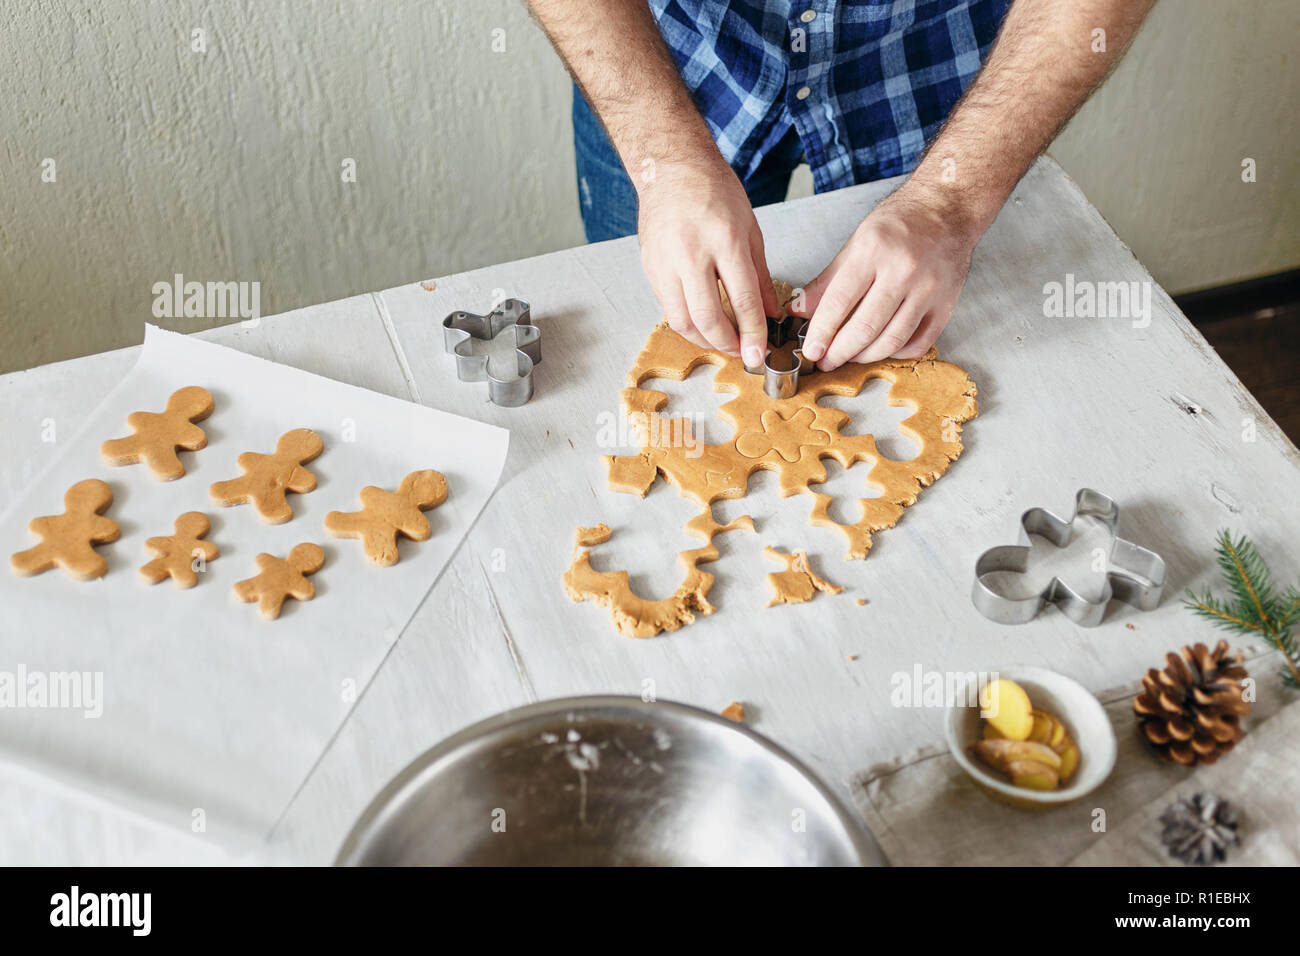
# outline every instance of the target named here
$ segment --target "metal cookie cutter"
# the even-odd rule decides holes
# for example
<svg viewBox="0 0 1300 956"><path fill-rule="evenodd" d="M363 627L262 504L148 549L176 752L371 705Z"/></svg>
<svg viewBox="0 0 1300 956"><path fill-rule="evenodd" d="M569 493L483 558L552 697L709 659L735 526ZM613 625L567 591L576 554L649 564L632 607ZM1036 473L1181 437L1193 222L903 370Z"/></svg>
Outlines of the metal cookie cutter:
<svg viewBox="0 0 1300 956"><path fill-rule="evenodd" d="M442 320L445 349L455 357L458 379L467 382L488 381L490 401L500 406L515 407L525 404L533 394L533 369L542 361L540 345L541 331L531 324L530 307L524 300L509 298L486 316L460 311L453 312ZM501 335L512 335L515 348L516 367L514 376L498 377L489 368L489 354L476 354L474 340L491 342Z"/></svg>
<svg viewBox="0 0 1300 956"><path fill-rule="evenodd" d="M1085 488L1078 491L1074 513L1066 520L1042 508L1032 508L1021 516L1020 545L994 547L984 552L976 562L972 599L975 606L985 617L1002 624L1023 624L1032 620L1047 603L1054 604L1074 622L1084 628L1100 624L1112 596L1145 611L1153 609L1159 604L1166 578L1166 564L1159 555L1118 536L1119 507L1113 499L1094 490ZM1009 598L995 591L982 580L985 575L1001 571L1024 572L1028 564L1030 534L1042 536L1059 548L1069 544L1074 518L1087 515L1100 520L1112 538L1103 590L1097 602L1089 601L1055 576L1040 593L1026 598Z"/></svg>
<svg viewBox="0 0 1300 956"><path fill-rule="evenodd" d="M808 328L808 321L801 322L796 316L787 316L781 319L767 317L769 346L762 366L744 366L747 373L764 376L764 391L770 399L790 399L796 394L800 375L810 375L816 368L815 363L805 358L802 351ZM797 340L798 346L790 356L775 351L793 340Z"/></svg>

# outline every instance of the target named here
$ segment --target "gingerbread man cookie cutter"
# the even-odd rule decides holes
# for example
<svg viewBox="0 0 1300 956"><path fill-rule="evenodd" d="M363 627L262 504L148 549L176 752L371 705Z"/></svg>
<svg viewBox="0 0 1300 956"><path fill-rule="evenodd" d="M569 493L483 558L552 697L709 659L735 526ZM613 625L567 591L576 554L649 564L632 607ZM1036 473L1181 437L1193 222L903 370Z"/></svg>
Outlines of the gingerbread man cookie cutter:
<svg viewBox="0 0 1300 956"><path fill-rule="evenodd" d="M808 321L800 321L797 317L788 315L781 318L768 317L768 347L762 366L744 366L747 373L764 376L764 392L770 398L779 400L793 398L798 391L800 375L807 376L816 370L816 364L803 355L803 348L809 325ZM791 352L782 351L783 347L793 341L798 346Z"/></svg>
<svg viewBox="0 0 1300 956"><path fill-rule="evenodd" d="M505 407L517 407L526 403L533 395L533 370L541 361L541 330L531 324L530 305L525 301L510 297L485 316L462 311L452 312L442 320L445 350L455 356L458 379L464 382L488 382L488 397L494 404ZM489 343L504 335L513 336L516 365L513 375L498 376L489 365L489 356L475 350L475 340Z"/></svg>
<svg viewBox="0 0 1300 956"><path fill-rule="evenodd" d="M1116 598L1144 611L1153 609L1159 604L1166 580L1166 564L1160 555L1118 536L1119 506L1113 499L1092 489L1084 488L1077 492L1074 512L1066 519L1042 508L1031 508L1021 516L1020 544L987 549L976 561L972 600L980 614L998 623L1009 625L1028 623L1048 604L1053 604L1079 626L1090 627L1100 624L1111 599ZM990 586L983 577L995 572L1024 572L1028 565L1031 535L1041 536L1060 549L1071 541L1073 521L1079 517L1093 517L1106 528L1111 540L1107 555L1105 579L1099 598L1092 602L1055 576L1039 593L1022 598L1009 597Z"/></svg>

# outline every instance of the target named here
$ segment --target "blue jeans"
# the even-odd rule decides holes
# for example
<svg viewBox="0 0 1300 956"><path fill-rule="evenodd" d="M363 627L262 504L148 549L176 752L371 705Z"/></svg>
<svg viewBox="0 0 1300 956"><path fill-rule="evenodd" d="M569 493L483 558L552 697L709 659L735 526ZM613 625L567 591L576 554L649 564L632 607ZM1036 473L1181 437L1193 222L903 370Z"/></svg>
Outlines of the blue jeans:
<svg viewBox="0 0 1300 956"><path fill-rule="evenodd" d="M636 234L637 200L635 188L597 118L575 85L572 109L579 203L587 241L595 242ZM793 127L767 155L753 175L743 184L752 206L759 206L784 201L793 169L804 161L802 144Z"/></svg>

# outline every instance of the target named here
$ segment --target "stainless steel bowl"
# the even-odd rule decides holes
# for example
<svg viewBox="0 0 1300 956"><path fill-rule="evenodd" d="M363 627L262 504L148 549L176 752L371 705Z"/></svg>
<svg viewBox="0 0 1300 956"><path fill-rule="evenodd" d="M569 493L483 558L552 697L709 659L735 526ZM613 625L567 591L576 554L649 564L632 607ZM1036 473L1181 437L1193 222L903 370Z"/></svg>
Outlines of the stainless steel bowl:
<svg viewBox="0 0 1300 956"><path fill-rule="evenodd" d="M884 856L856 817L798 761L756 732L704 710L671 702L646 703L635 697L597 696L547 701L511 710L462 730L419 757L385 787L360 817L339 852L338 865L883 865Z"/></svg>

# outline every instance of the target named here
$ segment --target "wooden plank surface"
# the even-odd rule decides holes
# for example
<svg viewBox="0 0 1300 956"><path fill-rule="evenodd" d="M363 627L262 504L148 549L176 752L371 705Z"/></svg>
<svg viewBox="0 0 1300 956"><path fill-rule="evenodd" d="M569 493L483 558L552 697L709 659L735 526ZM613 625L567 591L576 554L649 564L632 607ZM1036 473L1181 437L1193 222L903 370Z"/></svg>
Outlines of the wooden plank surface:
<svg viewBox="0 0 1300 956"><path fill-rule="evenodd" d="M856 769L941 739L941 710L891 706L892 674L989 670L1017 662L1053 667L1098 690L1135 678L1171 648L1209 633L1177 606L1181 588L1211 581L1213 530L1225 524L1252 535L1265 553L1283 560L1300 528L1300 512L1286 505L1300 475L1300 456L1154 283L1151 322L1143 329L1127 319L1046 319L1043 284L1076 279L1149 282L1150 278L1056 165L1045 159L1032 170L976 252L971 275L940 353L967 369L980 388L981 415L963 429L964 455L859 562L845 562L839 534L806 525L811 498L777 498L774 483L760 475L746 499L714 506L719 520L750 512L760 532L720 535L714 615L674 634L638 641L619 637L600 608L570 603L560 586L576 525L607 521L616 537L595 551L597 568L627 567L641 592L659 597L677 586L676 551L695 545L680 530L697 509L660 482L644 500L607 490L600 455L620 452L607 441L624 375L659 314L630 238L439 279L431 292L417 284L268 320L253 330L223 331L228 343L293 365L511 428L511 450L501 487L258 857L326 863L369 798L412 757L462 725L521 702L580 693L646 693L715 709L744 700L755 727L791 749L837 787ZM1019 513L1036 504L1067 512L1083 484L1119 498L1123 535L1162 552L1170 566L1169 598L1148 615L1116 604L1102 627L1083 631L1053 611L1022 628L999 627L976 614L968 599L972 564L983 548L1015 540ZM544 339L535 400L518 410L488 405L484 386L459 383L441 345L439 319L454 308L482 311L505 294L530 299ZM5 495L21 487L27 459L50 452L31 431L40 407L74 423L130 363L122 352L0 378L4 425L26 435L0 470ZM812 278L893 182L872 184L759 210L773 273L797 283ZM193 850L132 825L103 823L29 796L54 833L29 837L12 810L3 816L4 851L13 861L192 858ZM765 609L766 543L809 550L819 573L847 589L800 606ZM708 441L725 437L705 370L683 383L655 384L671 394L669 411L700 412ZM858 429L888 435L907 411L889 408L877 388L856 399L836 399ZM866 469L832 468L826 487L849 518ZM1092 537L1063 557L1074 574L1086 574ZM907 458L907 441L894 437L885 452Z"/></svg>

